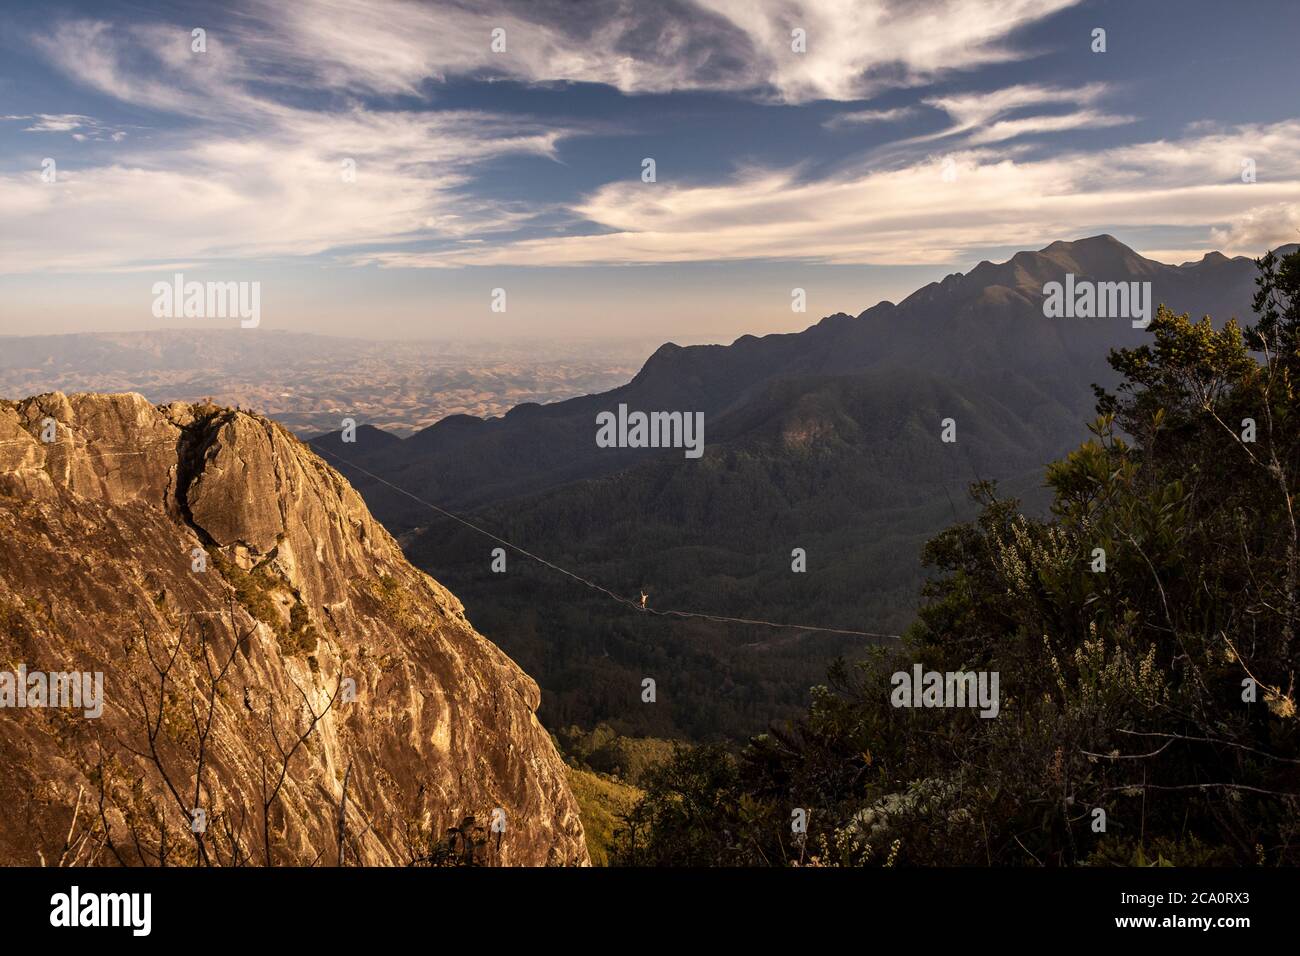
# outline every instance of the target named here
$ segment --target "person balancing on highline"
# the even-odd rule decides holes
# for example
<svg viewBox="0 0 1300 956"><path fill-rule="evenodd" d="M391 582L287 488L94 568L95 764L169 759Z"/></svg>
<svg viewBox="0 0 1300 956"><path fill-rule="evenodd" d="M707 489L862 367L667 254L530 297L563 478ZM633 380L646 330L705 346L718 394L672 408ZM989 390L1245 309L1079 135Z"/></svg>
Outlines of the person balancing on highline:
<svg viewBox="0 0 1300 956"><path fill-rule="evenodd" d="M647 610L647 606L648 594L642 590L640 600L640 609Z"/></svg>

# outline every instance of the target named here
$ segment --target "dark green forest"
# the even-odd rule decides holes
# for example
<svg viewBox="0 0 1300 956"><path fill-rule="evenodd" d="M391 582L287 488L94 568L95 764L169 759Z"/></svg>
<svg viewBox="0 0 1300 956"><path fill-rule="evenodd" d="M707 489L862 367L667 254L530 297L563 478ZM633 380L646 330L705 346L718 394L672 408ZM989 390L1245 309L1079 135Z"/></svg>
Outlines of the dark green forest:
<svg viewBox="0 0 1300 956"><path fill-rule="evenodd" d="M987 408L975 403L970 390L902 373L888 375L800 376L774 383L747 408L738 439L717 442L698 463L671 456L613 475L478 510L473 519L512 541L545 542L545 557L631 597L648 590L652 607L900 634L914 618L925 573L918 558L933 531L975 513L964 492L973 478L996 470L1045 509L1040 432L1058 431L1061 452L1073 445L1063 412L1054 406L1031 440L1005 392ZM608 723L623 734L705 741L741 739L806 709L809 687L823 680L830 660L861 654L873 641L859 637L642 615L514 553L504 575L490 571L490 542L470 530L441 521L404 546L412 560L455 591L477 626L499 643L544 689L540 718L548 727ZM962 439L953 445L937 441L942 409L959 409ZM655 706L641 703L641 680L649 675L659 684ZM798 546L807 554L807 573L791 573L792 551Z"/></svg>
<svg viewBox="0 0 1300 956"><path fill-rule="evenodd" d="M644 590L654 611L683 610L790 624L900 635L916 620L922 586L940 570L922 565L924 547L940 530L977 514L966 488L989 479L1029 517L1046 518L1051 499L1043 468L1085 440L1095 401L1089 383L1115 388L1119 375L1106 363L1107 349L1140 346L1150 337L1128 323L1044 320L1041 289L1063 273L1151 281L1154 300L1226 317L1249 314L1255 268L1249 259L1218 256L1174 267L1146 259L1104 234L1016 255L1003 264L987 262L919 289L900 303L881 302L856 316L838 312L799 332L741 337L729 345L661 346L627 386L550 405L524 405L499 418L452 417L404 441L390 437L345 446L337 433L316 440L326 453L362 466L345 472L416 564L450 587L464 603L471 620L537 680L543 691L539 717L550 728L607 724L620 734L712 743L739 740L803 713L832 660L858 658L878 640L808 628L776 628L640 614L601 591L511 550L504 570L492 568L492 541L420 503L422 498L471 519L476 525L633 602ZM625 402L629 407L702 409L708 427L704 457L689 461L678 451L600 449L592 440L595 415ZM654 706L640 700L645 678L658 682ZM943 421L956 421L955 441L941 441ZM792 569L794 549L806 555L806 568Z"/></svg>
<svg viewBox="0 0 1300 956"><path fill-rule="evenodd" d="M988 481L972 483L975 516L936 535L923 549L930 576L904 643L835 663L805 712L736 747L720 744L684 748L642 778L647 792L616 836L613 862L634 865L1279 865L1300 863L1300 744L1294 694L1300 551L1295 498L1300 482L1300 253L1260 259L1253 328L1158 311L1148 344L1110 353L1119 386L1096 389L1097 413L1089 439L1046 470L1051 512L1036 516ZM895 708L890 701L890 676L919 663L936 671L991 671L1000 674L1001 709L993 720L964 709ZM791 826L801 811L807 832Z"/></svg>

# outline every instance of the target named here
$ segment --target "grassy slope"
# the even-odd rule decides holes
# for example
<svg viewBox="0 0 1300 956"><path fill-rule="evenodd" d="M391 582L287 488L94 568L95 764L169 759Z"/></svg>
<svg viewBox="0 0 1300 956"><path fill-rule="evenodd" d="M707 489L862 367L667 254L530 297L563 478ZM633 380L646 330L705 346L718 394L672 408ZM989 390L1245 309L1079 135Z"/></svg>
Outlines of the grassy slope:
<svg viewBox="0 0 1300 956"><path fill-rule="evenodd" d="M612 843L614 830L620 826L619 814L631 809L644 792L609 776L569 766L568 770L570 786L577 801L586 837L587 847L593 866L607 866L609 849Z"/></svg>

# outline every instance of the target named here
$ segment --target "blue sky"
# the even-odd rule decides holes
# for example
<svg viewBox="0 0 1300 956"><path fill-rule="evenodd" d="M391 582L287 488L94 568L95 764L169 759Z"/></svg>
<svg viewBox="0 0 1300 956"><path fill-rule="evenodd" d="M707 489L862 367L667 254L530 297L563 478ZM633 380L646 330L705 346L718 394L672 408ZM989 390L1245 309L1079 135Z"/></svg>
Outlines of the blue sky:
<svg viewBox="0 0 1300 956"><path fill-rule="evenodd" d="M381 3L364 0L253 1L217 4L49 3L0 16L0 334L153 327L151 285L180 271L188 278L261 282L263 327L378 337L657 337L694 341L800 328L833 311L856 312L950 272L1056 240L1109 232L1151 257L1179 263L1213 249L1248 255L1300 238L1300 121L1297 117L1299 5L1289 2L1078 2L1059 0L561 2ZM791 313L790 289L807 289L808 313ZM490 312L491 289L507 289L507 312ZM656 182L641 181L643 158L656 160ZM791 49L794 29L806 31L806 51ZM193 29L206 30L206 50L193 50ZM1092 51L1096 28L1105 29L1105 53ZM43 160L55 160L55 181L41 179ZM490 49L496 28L505 30L505 51ZM1256 181L1241 181L1247 159Z"/></svg>

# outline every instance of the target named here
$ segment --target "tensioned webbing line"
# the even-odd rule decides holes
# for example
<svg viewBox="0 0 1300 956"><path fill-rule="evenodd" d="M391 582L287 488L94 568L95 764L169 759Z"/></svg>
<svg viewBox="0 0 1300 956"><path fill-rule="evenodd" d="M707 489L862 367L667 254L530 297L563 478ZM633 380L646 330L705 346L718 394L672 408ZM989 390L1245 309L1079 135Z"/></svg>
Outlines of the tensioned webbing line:
<svg viewBox="0 0 1300 956"><path fill-rule="evenodd" d="M322 447L315 445L310 447L430 509L559 573L567 576L627 607L657 616L700 619L717 622L888 639L901 639L901 635L871 632L861 630L776 622L758 619L749 619L692 611L661 609L641 606L639 602L621 595L602 585L554 563L460 516L422 498Z"/></svg>

